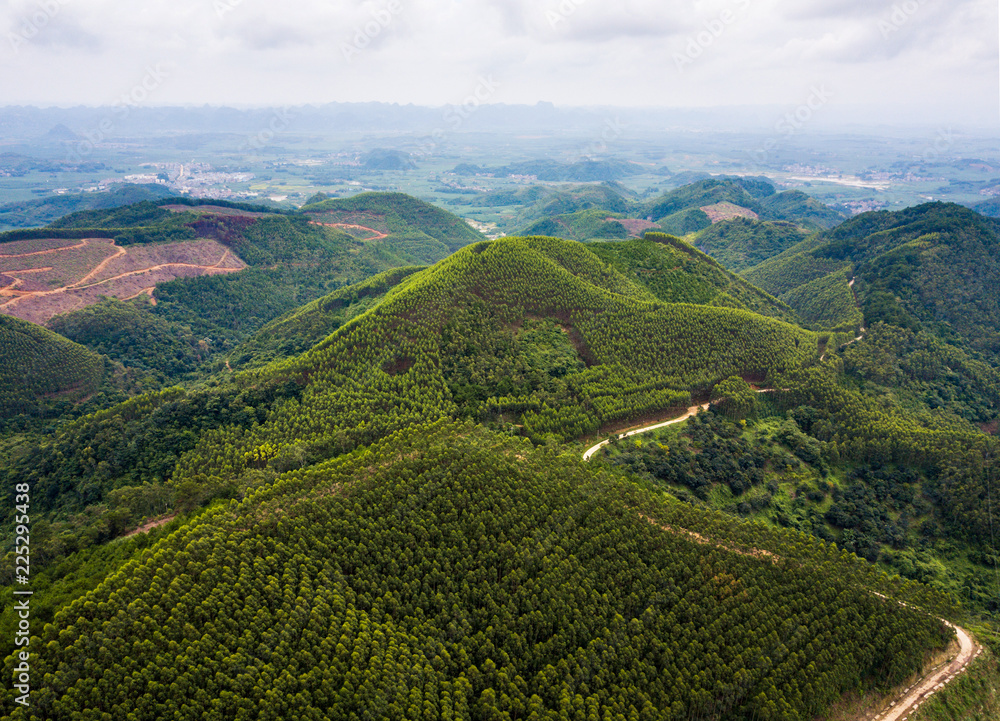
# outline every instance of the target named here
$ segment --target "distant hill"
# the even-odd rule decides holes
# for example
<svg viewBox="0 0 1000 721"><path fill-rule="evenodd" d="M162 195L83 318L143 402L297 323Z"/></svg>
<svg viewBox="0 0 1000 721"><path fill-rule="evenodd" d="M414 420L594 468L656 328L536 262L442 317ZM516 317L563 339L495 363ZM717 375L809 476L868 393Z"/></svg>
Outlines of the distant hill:
<svg viewBox="0 0 1000 721"><path fill-rule="evenodd" d="M0 421L19 414L34 414L43 400L60 400L72 402L95 393L101 387L105 374L105 362L100 356L50 331L17 318L0 315Z"/></svg>
<svg viewBox="0 0 1000 721"><path fill-rule="evenodd" d="M711 218L701 209L727 203L755 214L762 220L780 220L797 222L811 228L829 228L842 221L845 217L799 191L778 192L768 179L758 178L717 177L698 181L671 191L642 205L636 215L654 220L668 232L682 235L703 230L712 224Z"/></svg>
<svg viewBox="0 0 1000 721"><path fill-rule="evenodd" d="M971 206L973 210L984 216L995 218L1000 218L1000 199L994 198Z"/></svg>
<svg viewBox="0 0 1000 721"><path fill-rule="evenodd" d="M995 222L959 205L941 203L930 203L896 212L882 211L861 214L836 228L810 238L744 273L749 281L787 301L806 317L816 314L803 304L825 305L817 293L821 286L843 299L839 306L849 311L847 283L856 277L855 287L867 325L883 321L915 331L925 329L950 342L962 344L996 362L1000 361L1000 260L1000 236ZM809 292L798 292L809 283L814 285Z"/></svg>
<svg viewBox="0 0 1000 721"><path fill-rule="evenodd" d="M573 163L567 163L550 160L532 160L496 167L483 167L467 164L461 164L453 171L461 175L489 174L499 177L514 176L532 176L541 181L554 182L599 182L619 180L643 172L640 165L626 161L612 160L603 161L585 160Z"/></svg>
<svg viewBox="0 0 1000 721"><path fill-rule="evenodd" d="M569 214L552 216L532 223L514 233L514 235L530 236L539 235L551 236L580 241L586 241L594 239L624 239L630 236L630 230L619 220L623 216L598 208L592 208Z"/></svg>
<svg viewBox="0 0 1000 721"><path fill-rule="evenodd" d="M809 233L796 223L784 221L757 221L746 218L732 218L715 224L699 232L693 242L697 247L720 262L724 266L734 272L740 272L763 262L804 240Z"/></svg>
<svg viewBox="0 0 1000 721"><path fill-rule="evenodd" d="M84 210L108 209L129 205L143 201L155 201L172 196L173 192L165 186L153 184L144 185L130 184L120 184L108 192L52 195L41 199L6 204L0 207L0 230L14 228L43 226L71 213Z"/></svg>
<svg viewBox="0 0 1000 721"><path fill-rule="evenodd" d="M634 193L616 181L595 184L560 186L533 185L517 190L493 191L457 201L457 204L473 205L487 207L521 206L518 213L519 222L524 224L561 215L569 215L587 210L600 209L612 214L627 214L632 210Z"/></svg>
<svg viewBox="0 0 1000 721"><path fill-rule="evenodd" d="M483 235L456 216L433 205L401 193L364 193L342 199L330 199L301 207L301 211L314 221L339 229L363 240L378 240L383 251L399 258L401 263L431 263L464 246L485 239Z"/></svg>
<svg viewBox="0 0 1000 721"><path fill-rule="evenodd" d="M382 170L395 171L416 169L417 165L411 158L409 154L397 150L383 149L374 149L361 157L361 164L367 170Z"/></svg>

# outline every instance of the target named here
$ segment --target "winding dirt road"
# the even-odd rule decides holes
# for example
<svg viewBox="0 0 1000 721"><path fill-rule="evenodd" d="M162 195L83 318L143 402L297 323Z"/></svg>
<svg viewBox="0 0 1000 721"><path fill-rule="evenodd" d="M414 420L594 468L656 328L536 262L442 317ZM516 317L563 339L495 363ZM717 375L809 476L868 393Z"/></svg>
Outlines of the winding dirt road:
<svg viewBox="0 0 1000 721"><path fill-rule="evenodd" d="M621 439L653 431L665 427L685 421L695 415L702 410L708 409L710 404L706 403L701 405L692 406L688 408L686 413L680 417L623 433L618 436ZM583 456L583 460L588 461L599 450L610 443L610 439L607 439L586 450Z"/></svg>
<svg viewBox="0 0 1000 721"><path fill-rule="evenodd" d="M0 258L10 259L13 258L22 258L57 253L69 250L80 249L89 245L89 241L85 239L76 245L49 249L45 250L18 254L0 254ZM21 241L12 241L15 242L23 242Z"/></svg>
<svg viewBox="0 0 1000 721"><path fill-rule="evenodd" d="M971 662L981 654L982 650L966 630L951 623L944 619L939 619L956 632L960 646L959 653L945 666L932 671L904 692L902 697L890 707L873 717L872 721L906 721L911 713L915 712L936 693L941 690L957 676L966 670Z"/></svg>
<svg viewBox="0 0 1000 721"><path fill-rule="evenodd" d="M909 714L918 710L920 706L948 684L957 676L967 670L969 664L981 654L982 650L967 631L944 619L938 620L955 630L960 646L959 653L943 667L934 669L904 691L902 696L888 708L872 717L871 721L908 721ZM635 429L619 435L620 439L649 432L685 421L708 407L709 403L689 407L684 415L671 420ZM611 440L605 440L584 451L583 460L588 462L598 450L609 444ZM706 543L710 541L696 533L682 529L684 533L694 536L699 542ZM678 532L670 527L655 524L670 532ZM773 392L769 389L757 390L758 393ZM882 598L887 598L881 594L875 593ZM651 519L645 518L652 523L656 523ZM768 552L760 552L772 555Z"/></svg>
<svg viewBox="0 0 1000 721"><path fill-rule="evenodd" d="M381 240L389 236L387 233L383 233L374 229L360 225L344 223L326 223L318 221L310 221L311 224L320 226L337 228L342 230L347 229L351 229L370 232L374 237L363 239L369 241Z"/></svg>

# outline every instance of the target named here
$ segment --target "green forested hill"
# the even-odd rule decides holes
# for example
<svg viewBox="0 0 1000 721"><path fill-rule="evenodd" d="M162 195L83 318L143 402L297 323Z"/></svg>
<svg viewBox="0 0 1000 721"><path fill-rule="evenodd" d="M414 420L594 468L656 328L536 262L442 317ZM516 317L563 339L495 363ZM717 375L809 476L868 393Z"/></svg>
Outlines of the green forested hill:
<svg viewBox="0 0 1000 721"><path fill-rule="evenodd" d="M527 236L551 236L580 241L586 241L594 239L609 239L614 238L623 239L629 237L629 230L617 219L625 216L599 208L592 208L573 213L548 217L532 223L516 234Z"/></svg>
<svg viewBox="0 0 1000 721"><path fill-rule="evenodd" d="M143 201L154 201L171 196L172 192L166 186L152 185L122 184L109 192L55 195L34 200L6 204L0 207L0 226L21 227L36 227L50 223L65 215L83 210L104 209L134 204Z"/></svg>
<svg viewBox="0 0 1000 721"><path fill-rule="evenodd" d="M39 511L65 518L118 494L116 519L94 513L99 535L148 511L148 498L168 493L182 507L194 507L208 499L229 494L256 475L313 463L410 425L443 416L469 417L543 442L564 440L689 405L693 395L706 395L714 382L735 374L762 381L816 359L818 336L788 324L741 310L660 301L646 288L632 282L579 243L542 238L501 240L476 244L427 270L389 274L321 300L264 330L232 359L252 367L269 358L285 358L294 344L323 339L313 350L234 377L233 381L187 394L167 391L79 421L48 440L0 465L0 479L25 478L40 490Z"/></svg>
<svg viewBox="0 0 1000 721"><path fill-rule="evenodd" d="M94 714L133 719L228 718L667 718L792 719L813 717L850 688L901 681L951 634L931 617L874 595L876 589L926 605L937 601L913 585L891 584L826 544L741 524L643 493L619 477L584 466L578 461L462 425L443 423L409 429L369 449L282 477L176 531L129 563L92 593L65 607L38 637L32 672L43 679L30 709L17 709L10 718L55 721ZM4 709L12 708L12 690L0 688ZM685 529L699 529L701 543Z"/></svg>
<svg viewBox="0 0 1000 721"><path fill-rule="evenodd" d="M719 177L699 181L673 190L644 204L637 215L655 220L669 232L684 234L699 231L710 226L711 222L700 208L723 202L728 202L754 212L763 220L788 221L800 223L809 228L829 228L842 221L844 217L798 190L778 193L769 180L756 178Z"/></svg>
<svg viewBox="0 0 1000 721"><path fill-rule="evenodd" d="M455 215L423 201L400 193L363 193L343 199L330 199L304 206L301 211L318 222L359 226L388 235L381 243L386 252L394 253L408 263L433 263L459 248L484 239L484 236Z"/></svg>
<svg viewBox="0 0 1000 721"><path fill-rule="evenodd" d="M855 286L867 324L883 321L913 330L925 329L950 342L963 345L995 363L1000 360L1000 332L1000 237L993 221L955 204L930 203L897 212L883 211L863 214L832 230L827 231L744 273L747 280L778 296L807 316L811 313L788 294L793 290L835 274L857 278Z"/></svg>
<svg viewBox="0 0 1000 721"><path fill-rule="evenodd" d="M106 374L105 360L83 347L41 327L16 318L0 314L0 421L19 414L30 415L38 411L41 403L47 399L73 401L93 394L101 388Z"/></svg>
<svg viewBox="0 0 1000 721"><path fill-rule="evenodd" d="M352 285L316 300L266 325L232 352L230 361L233 368L264 365L273 361L298 355L310 349L351 319L361 314L378 302L389 290L417 271L422 267L403 267L387 271L360 283Z"/></svg>
<svg viewBox="0 0 1000 721"><path fill-rule="evenodd" d="M717 306L741 308L794 323L798 320L790 308L722 267L712 259L682 240L662 233L646 233L643 239L623 242L591 243L587 248L634 281L645 286L659 299L666 302L683 302Z"/></svg>
<svg viewBox="0 0 1000 721"><path fill-rule="evenodd" d="M693 242L697 247L717 260L728 269L734 272L739 272L758 265L797 244L805 238L806 234L797 224L784 221L756 221L746 218L736 218L717 223L699 233Z"/></svg>

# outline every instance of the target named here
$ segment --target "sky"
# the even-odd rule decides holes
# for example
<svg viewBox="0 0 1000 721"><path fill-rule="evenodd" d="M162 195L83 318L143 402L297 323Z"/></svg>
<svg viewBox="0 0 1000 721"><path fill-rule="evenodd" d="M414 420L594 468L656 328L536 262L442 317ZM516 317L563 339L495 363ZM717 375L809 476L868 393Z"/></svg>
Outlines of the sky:
<svg viewBox="0 0 1000 721"><path fill-rule="evenodd" d="M0 10L0 105L112 105L116 104L274 106L354 101L378 101L437 106L467 102L520 103L552 102L559 106L690 107L769 105L867 115L860 119L891 122L919 116L931 121L1000 126L1000 70L998 60L998 2L992 0L732 0L369 0L8 0Z"/></svg>

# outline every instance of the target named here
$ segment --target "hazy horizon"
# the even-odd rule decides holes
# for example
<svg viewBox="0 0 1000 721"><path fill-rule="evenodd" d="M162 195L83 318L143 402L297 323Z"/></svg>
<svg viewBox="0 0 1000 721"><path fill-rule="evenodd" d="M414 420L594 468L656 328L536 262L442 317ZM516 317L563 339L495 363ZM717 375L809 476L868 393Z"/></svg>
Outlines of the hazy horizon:
<svg viewBox="0 0 1000 721"><path fill-rule="evenodd" d="M823 0L789 6L773 0L709 0L686 7L668 7L646 0L612 4L589 0L552 0L538 4L520 0L453 0L445 4L416 0L380 0L358 3L309 1L283 6L256 0L154 0L137 5L101 0L79 5L71 0L16 0L0 10L1 97L6 106L67 107L79 106L216 107L250 108L319 105L335 102L378 102L434 107L479 104L530 105L548 101L563 109L602 108L723 110L750 107L792 112L807 106L810 122L863 125L932 124L991 127L1000 119L1000 73L997 5L980 0L964 0L946 5L906 0L881 8L858 0Z"/></svg>

